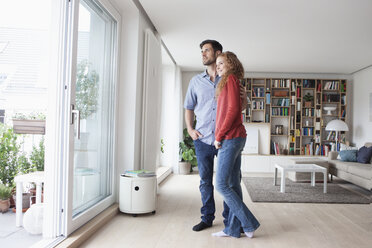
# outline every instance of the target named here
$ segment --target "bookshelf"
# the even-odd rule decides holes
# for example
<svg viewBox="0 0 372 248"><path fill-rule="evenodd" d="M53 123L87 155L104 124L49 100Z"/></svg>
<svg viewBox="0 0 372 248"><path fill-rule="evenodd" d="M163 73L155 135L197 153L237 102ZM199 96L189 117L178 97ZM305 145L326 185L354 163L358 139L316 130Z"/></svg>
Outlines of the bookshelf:
<svg viewBox="0 0 372 248"><path fill-rule="evenodd" d="M334 119L340 119L346 122L347 98L347 81L343 79L331 80L333 79L263 78L246 78L241 81L247 92L248 103L243 113L243 120L248 123L270 123L270 154L291 155L326 155L335 141L335 136L334 132L329 132L325 130L327 123ZM345 134L341 132L340 139L340 143L345 142Z"/></svg>

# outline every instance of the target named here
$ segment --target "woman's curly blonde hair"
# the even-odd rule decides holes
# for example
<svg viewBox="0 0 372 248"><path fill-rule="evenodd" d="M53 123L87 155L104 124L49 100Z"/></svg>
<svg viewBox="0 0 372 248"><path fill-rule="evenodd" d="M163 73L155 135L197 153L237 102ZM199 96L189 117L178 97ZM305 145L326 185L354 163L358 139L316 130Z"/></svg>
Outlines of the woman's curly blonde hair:
<svg viewBox="0 0 372 248"><path fill-rule="evenodd" d="M229 51L227 51L218 55L217 57L224 57L227 68L227 72L223 75L219 84L218 85L216 92L216 97L217 99L222 90L225 86L227 82L227 78L231 75L235 75L238 79L243 79L244 77L244 69L242 64L234 53Z"/></svg>

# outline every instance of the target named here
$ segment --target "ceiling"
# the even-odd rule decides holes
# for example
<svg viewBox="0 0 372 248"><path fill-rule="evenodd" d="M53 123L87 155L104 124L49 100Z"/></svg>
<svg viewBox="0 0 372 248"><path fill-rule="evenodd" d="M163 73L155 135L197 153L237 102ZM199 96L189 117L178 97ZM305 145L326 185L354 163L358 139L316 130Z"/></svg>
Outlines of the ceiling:
<svg viewBox="0 0 372 248"><path fill-rule="evenodd" d="M199 43L206 39L217 39L223 46L225 51L229 50L235 52L242 62L247 72L283 72L306 73L336 73L349 74L366 67L372 65L372 0L229 0L139 0L177 64L185 71L203 70L203 66L201 60Z"/></svg>

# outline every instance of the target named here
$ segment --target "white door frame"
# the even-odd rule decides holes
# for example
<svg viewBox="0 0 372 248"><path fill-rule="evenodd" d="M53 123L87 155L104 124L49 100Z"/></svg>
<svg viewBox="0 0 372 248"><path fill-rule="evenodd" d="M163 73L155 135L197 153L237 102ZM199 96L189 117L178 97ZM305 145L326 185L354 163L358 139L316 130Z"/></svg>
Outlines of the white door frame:
<svg viewBox="0 0 372 248"><path fill-rule="evenodd" d="M115 154L116 142L116 138L114 141L114 160L112 175L111 190L112 194L99 203L72 219L72 188L73 166L70 154L73 150L73 145L69 145L70 135L74 128L70 124L70 111L71 99L75 99L74 94L75 90L73 89L76 78L77 26L78 18L79 0L60 0L58 1L52 1L52 14L53 18L52 22L51 63L51 72L49 92L49 102L46 139L45 176L45 191L44 226L43 234L44 238L54 238L62 235L67 236L75 230L83 225L95 216L111 205L116 201L116 194L115 180L116 170L116 158ZM116 43L113 57L114 61L114 79L115 85L114 89L117 103L118 94L116 90L119 76L118 67L121 21L121 17L117 11L108 0L97 0L110 14L117 21L116 30ZM115 109L115 115L117 115L117 109ZM113 129L116 130L116 124Z"/></svg>

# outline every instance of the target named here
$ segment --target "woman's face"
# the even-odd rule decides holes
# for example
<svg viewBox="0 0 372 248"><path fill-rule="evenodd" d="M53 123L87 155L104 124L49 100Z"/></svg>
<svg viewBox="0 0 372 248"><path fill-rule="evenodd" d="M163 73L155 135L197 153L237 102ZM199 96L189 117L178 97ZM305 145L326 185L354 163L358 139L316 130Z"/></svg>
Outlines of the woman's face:
<svg viewBox="0 0 372 248"><path fill-rule="evenodd" d="M216 70L217 68L217 73L220 77L225 74L228 70L228 65L227 65L225 57L221 56L217 57L216 63L217 67Z"/></svg>

